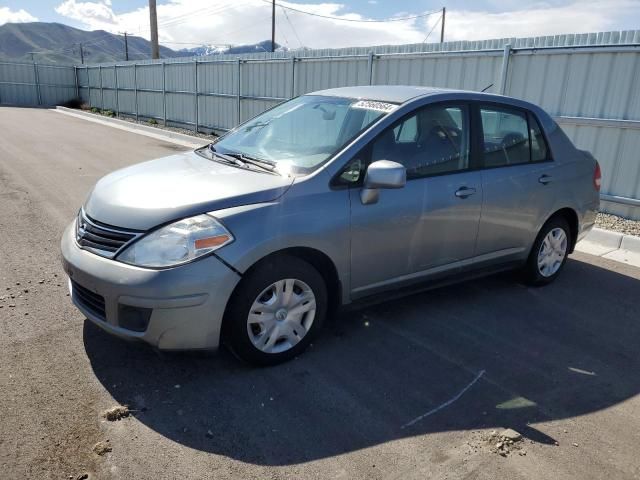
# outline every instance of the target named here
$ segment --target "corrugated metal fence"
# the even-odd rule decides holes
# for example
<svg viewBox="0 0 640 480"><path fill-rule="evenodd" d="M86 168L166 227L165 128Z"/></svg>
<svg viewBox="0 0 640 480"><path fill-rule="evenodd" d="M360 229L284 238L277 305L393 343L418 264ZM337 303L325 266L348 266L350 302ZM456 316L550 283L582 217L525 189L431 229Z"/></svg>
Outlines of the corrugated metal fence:
<svg viewBox="0 0 640 480"><path fill-rule="evenodd" d="M78 96L78 88L74 66L49 65L30 63L0 62L0 104L29 105L54 105L63 103Z"/></svg>
<svg viewBox="0 0 640 480"><path fill-rule="evenodd" d="M592 151L603 167L603 206L607 211L640 219L640 35L638 31L534 38L378 47L231 56L219 56L68 67L0 64L0 103L53 104L76 97L96 107L139 118L181 125L201 131L224 131L288 98L319 89L364 84L406 84L488 91L517 97L539 104L554 116L578 147Z"/></svg>

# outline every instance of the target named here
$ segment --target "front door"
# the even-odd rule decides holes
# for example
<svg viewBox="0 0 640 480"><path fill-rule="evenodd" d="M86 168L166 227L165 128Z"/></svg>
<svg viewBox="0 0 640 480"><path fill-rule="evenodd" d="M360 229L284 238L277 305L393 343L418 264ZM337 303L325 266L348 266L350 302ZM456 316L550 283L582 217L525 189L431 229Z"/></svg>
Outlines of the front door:
<svg viewBox="0 0 640 480"><path fill-rule="evenodd" d="M390 160L403 164L407 170L407 185L399 190L381 190L378 203L363 205L360 199L361 187L351 187L350 192L351 220L351 291L354 298L390 288L406 282L418 281L436 273L459 269L462 264L473 257L482 203L482 188L479 172L470 171L470 117L467 105L438 103L417 109L400 120L380 134L363 152L363 161L366 165L379 160Z"/></svg>

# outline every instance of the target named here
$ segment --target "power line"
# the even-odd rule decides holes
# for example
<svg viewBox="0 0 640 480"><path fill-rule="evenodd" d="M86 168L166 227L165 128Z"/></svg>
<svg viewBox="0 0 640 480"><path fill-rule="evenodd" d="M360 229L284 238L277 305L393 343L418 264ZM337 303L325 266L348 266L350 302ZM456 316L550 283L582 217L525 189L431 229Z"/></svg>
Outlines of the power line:
<svg viewBox="0 0 640 480"><path fill-rule="evenodd" d="M435 29L435 28L440 22L443 19L442 14L435 23L432 28L429 32L425 38L422 43L426 43L427 40L431 34Z"/></svg>
<svg viewBox="0 0 640 480"><path fill-rule="evenodd" d="M298 9L278 3L281 8L312 16L327 19L341 21L361 23L382 23L404 21L425 17L442 12L441 9L435 11L427 12L422 14L404 17L393 17L379 20L377 19L355 19L340 17L324 15ZM261 0L264 2L271 3L271 0Z"/></svg>
<svg viewBox="0 0 640 480"><path fill-rule="evenodd" d="M301 48L304 47L296 30L287 13L285 9L280 5L281 8L284 15L299 43Z"/></svg>
<svg viewBox="0 0 640 480"><path fill-rule="evenodd" d="M221 45L220 42L213 41L191 42L165 41L162 43L166 45L169 44L173 44L182 45L180 44L189 45L214 45L216 44ZM222 36L229 35L235 33L239 31L246 31L248 26L244 26L239 28L231 30L227 30L217 33ZM270 19L270 15L269 17L261 17L258 22L262 22Z"/></svg>
<svg viewBox="0 0 640 480"><path fill-rule="evenodd" d="M71 43L56 49L40 50L33 52L39 54L54 53L60 53L64 52L73 51L75 48L76 43ZM88 42L83 42L83 46L85 47L105 42L107 37L114 36L122 41L122 39L117 35L108 32Z"/></svg>
<svg viewBox="0 0 640 480"><path fill-rule="evenodd" d="M163 27L176 25L182 23L186 21L195 15L205 16L209 16L223 12L227 10L237 8L251 2L242 2L234 4L215 9L206 13L200 13L213 8L211 7L207 7L183 14L158 24L159 27ZM145 30L148 30L143 27L138 32Z"/></svg>

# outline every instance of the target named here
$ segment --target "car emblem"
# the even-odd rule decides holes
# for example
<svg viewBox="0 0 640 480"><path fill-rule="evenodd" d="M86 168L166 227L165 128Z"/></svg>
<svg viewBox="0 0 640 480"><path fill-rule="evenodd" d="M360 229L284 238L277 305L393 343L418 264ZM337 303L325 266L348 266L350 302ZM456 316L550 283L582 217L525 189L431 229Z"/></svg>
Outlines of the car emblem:
<svg viewBox="0 0 640 480"><path fill-rule="evenodd" d="M78 226L77 236L79 239L83 237L86 232L86 224L85 222L81 220Z"/></svg>

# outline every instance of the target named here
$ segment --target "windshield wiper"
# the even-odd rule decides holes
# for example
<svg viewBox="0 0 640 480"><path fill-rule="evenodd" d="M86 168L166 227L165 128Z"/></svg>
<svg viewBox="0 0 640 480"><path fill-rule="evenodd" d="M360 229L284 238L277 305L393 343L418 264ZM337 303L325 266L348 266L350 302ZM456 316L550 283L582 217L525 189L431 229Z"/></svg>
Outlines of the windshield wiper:
<svg viewBox="0 0 640 480"><path fill-rule="evenodd" d="M225 156L231 157L240 161L254 165L271 172L275 172L276 163L272 161L264 159L260 159L253 157L251 157L241 153L237 153L226 153Z"/></svg>
<svg viewBox="0 0 640 480"><path fill-rule="evenodd" d="M276 163L266 159L260 159L237 152L227 153L222 153L216 150L213 144L209 144L208 149L212 155L221 159L228 163L247 168L247 164L256 166L270 173L277 174L276 170Z"/></svg>
<svg viewBox="0 0 640 480"><path fill-rule="evenodd" d="M245 168L245 162L232 156L223 154L217 151L210 144L209 150L213 156L218 158L223 161L227 163L239 166Z"/></svg>

